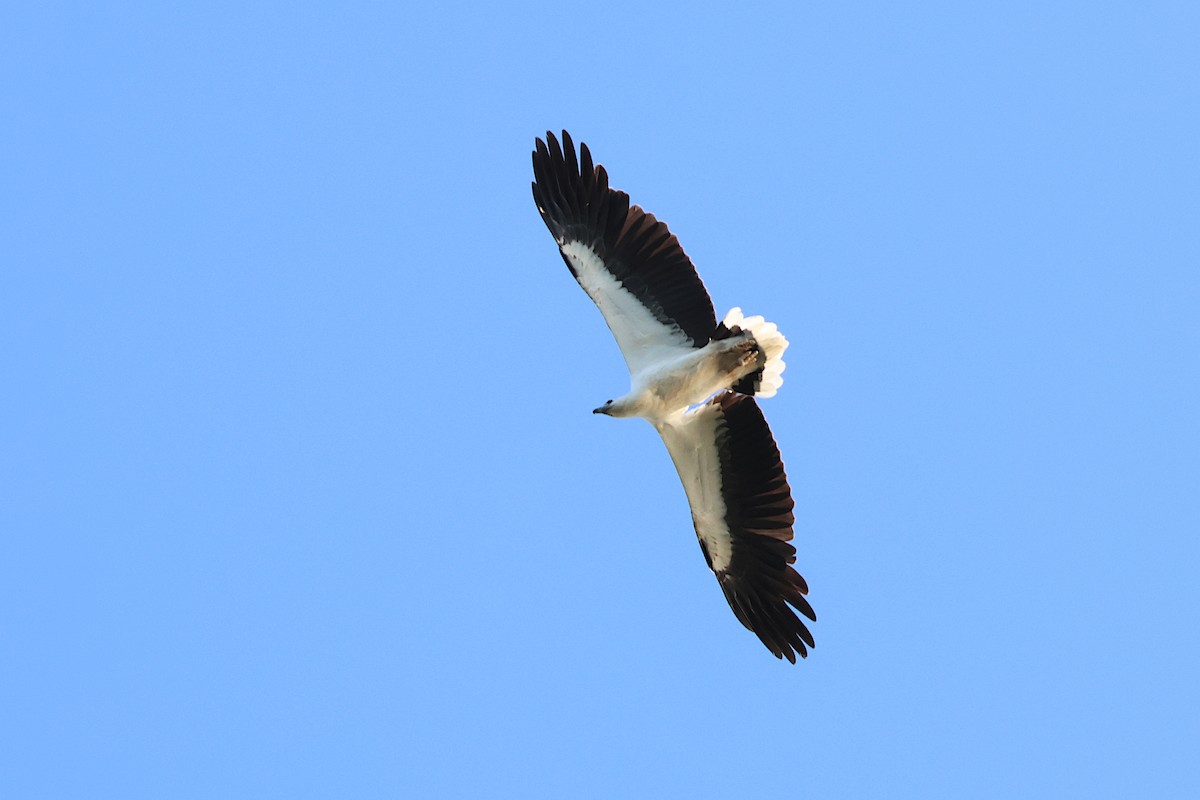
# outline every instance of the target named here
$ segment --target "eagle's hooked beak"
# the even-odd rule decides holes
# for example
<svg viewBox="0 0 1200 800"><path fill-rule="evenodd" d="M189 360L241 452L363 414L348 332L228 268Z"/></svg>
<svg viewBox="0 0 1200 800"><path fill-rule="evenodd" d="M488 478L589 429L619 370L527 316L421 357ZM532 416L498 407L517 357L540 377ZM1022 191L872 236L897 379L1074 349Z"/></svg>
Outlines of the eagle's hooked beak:
<svg viewBox="0 0 1200 800"><path fill-rule="evenodd" d="M613 400L609 400L602 406L593 410L592 414L600 414L611 415L611 408L613 404Z"/></svg>

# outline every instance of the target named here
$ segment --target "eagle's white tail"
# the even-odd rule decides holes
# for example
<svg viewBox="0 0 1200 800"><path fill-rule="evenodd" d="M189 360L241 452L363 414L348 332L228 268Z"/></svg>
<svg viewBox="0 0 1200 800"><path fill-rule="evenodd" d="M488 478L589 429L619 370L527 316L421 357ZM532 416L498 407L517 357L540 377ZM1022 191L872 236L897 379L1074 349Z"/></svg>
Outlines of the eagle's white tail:
<svg viewBox="0 0 1200 800"><path fill-rule="evenodd" d="M773 396L783 383L782 374L786 366L782 356L789 343L774 323L766 322L762 316L744 317L740 308L735 307L728 312L722 323L727 329L739 328L752 334L766 357L766 361L761 370L750 375L734 387L735 391L764 398Z"/></svg>

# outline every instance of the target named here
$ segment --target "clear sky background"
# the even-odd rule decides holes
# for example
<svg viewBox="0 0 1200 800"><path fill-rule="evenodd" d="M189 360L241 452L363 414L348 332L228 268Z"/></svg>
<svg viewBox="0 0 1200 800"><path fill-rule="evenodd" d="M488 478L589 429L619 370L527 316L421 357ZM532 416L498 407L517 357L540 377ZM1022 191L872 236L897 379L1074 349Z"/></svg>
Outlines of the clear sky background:
<svg viewBox="0 0 1200 800"><path fill-rule="evenodd" d="M1197 573L1200 563L1200 14L1195 3L611 4L204 3L23 4L0 14L0 375L0 793L5 797L1194 797L1200 792ZM723 313L732 304L775 320L791 340L784 390L763 406L783 452L797 502L796 546L817 614L815 651L796 667L778 661L734 620L696 545L684 495L661 441L645 423L594 417L589 410L628 388L626 368L600 316L568 274L530 199L533 137L565 127L590 146L617 186L672 225Z"/></svg>

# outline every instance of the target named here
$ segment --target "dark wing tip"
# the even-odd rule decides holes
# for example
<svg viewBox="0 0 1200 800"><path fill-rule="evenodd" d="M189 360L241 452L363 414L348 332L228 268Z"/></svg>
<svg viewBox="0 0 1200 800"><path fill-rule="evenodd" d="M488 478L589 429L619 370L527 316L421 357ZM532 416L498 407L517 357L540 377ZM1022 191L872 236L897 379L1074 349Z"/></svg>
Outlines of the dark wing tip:
<svg viewBox="0 0 1200 800"><path fill-rule="evenodd" d="M592 244L598 234L592 229L596 216L606 208L605 185L598 187L597 174L585 145L582 163L576 156L575 146L569 132L562 130L562 144L552 131L547 131L545 140L536 137L532 159L534 176L533 195L539 212L545 224L560 245L569 239L578 239Z"/></svg>
<svg viewBox="0 0 1200 800"><path fill-rule="evenodd" d="M798 591L798 587L789 590L783 581L765 580L761 577L748 577L734 565L730 569L720 572L717 576L725 596L739 621L749 630L775 655L795 663L795 654L806 659L808 650L815 646L813 636L796 611L810 619L816 618L806 600Z"/></svg>

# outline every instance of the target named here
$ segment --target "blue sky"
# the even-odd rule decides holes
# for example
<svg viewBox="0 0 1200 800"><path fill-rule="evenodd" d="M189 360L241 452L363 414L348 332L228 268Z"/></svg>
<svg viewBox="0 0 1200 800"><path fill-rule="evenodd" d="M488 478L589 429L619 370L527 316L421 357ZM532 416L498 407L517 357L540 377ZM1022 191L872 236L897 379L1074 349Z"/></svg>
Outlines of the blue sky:
<svg viewBox="0 0 1200 800"><path fill-rule="evenodd" d="M6 797L989 797L1186 797L1200 790L1196 623L1200 469L1200 14L1191 3L890 3L507 5L38 3L0 15L3 211L0 215L0 366L5 377L0 449L1 790ZM599 315L568 275L529 197L533 137L565 127L589 145L616 185L673 227L723 313L733 304L777 322L791 340L784 390L764 404L796 493L798 562L817 613L815 652L796 667L776 661L732 616L695 543L684 495L661 442L648 426L589 413L628 385L624 364Z"/></svg>

